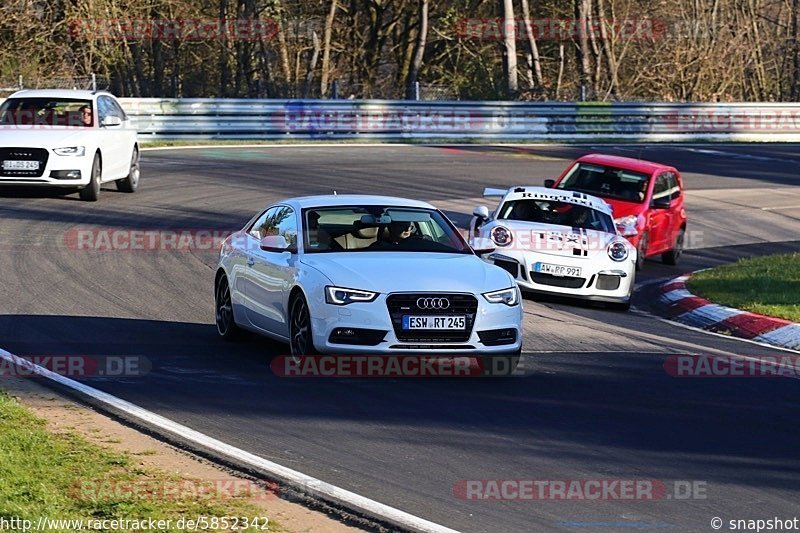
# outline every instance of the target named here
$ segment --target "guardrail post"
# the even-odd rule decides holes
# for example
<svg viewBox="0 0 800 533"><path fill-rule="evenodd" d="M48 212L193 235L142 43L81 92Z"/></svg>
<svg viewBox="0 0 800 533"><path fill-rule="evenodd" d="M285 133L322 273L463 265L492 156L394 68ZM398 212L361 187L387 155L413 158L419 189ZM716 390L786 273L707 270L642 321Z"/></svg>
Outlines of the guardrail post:
<svg viewBox="0 0 800 533"><path fill-rule="evenodd" d="M91 83L92 85L92 91L96 91L97 90L96 75L95 73L92 73L91 77L92 79Z"/></svg>
<svg viewBox="0 0 800 533"><path fill-rule="evenodd" d="M333 80L332 85L332 93L331 98L334 99L338 99L339 97L339 91L338 89L339 85L338 80Z"/></svg>

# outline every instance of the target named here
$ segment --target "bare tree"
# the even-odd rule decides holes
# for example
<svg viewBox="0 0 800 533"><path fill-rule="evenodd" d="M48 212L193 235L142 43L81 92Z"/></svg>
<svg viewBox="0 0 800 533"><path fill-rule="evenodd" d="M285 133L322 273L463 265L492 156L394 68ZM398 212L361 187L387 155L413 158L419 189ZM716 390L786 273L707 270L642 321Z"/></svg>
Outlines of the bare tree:
<svg viewBox="0 0 800 533"><path fill-rule="evenodd" d="M513 0L502 0L503 26L503 39L506 79L506 89L508 97L513 98L518 94L518 74L517 63L516 40L516 23L514 13Z"/></svg>
<svg viewBox="0 0 800 533"><path fill-rule="evenodd" d="M428 0L419 0L419 28L416 43L414 56L410 66L408 77L406 84L406 98L410 99L414 98L415 89L423 59L427 40L428 28Z"/></svg>
<svg viewBox="0 0 800 533"><path fill-rule="evenodd" d="M337 0L331 0L328 14L325 23L323 37L323 46L320 88L321 97L326 97L328 90L328 85L330 73L330 62L331 42L334 22L338 5Z"/></svg>
<svg viewBox="0 0 800 533"><path fill-rule="evenodd" d="M528 0L521 0L522 15L528 42L529 50L526 56L528 67L528 76L532 87L542 87L544 83L542 72L541 62L537 43L535 33L531 25L530 12L529 4Z"/></svg>

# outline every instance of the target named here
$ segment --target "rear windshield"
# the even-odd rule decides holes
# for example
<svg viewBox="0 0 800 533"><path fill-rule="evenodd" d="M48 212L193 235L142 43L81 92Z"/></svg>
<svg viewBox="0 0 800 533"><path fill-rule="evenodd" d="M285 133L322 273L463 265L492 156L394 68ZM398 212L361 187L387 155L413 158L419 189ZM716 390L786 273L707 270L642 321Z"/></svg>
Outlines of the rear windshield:
<svg viewBox="0 0 800 533"><path fill-rule="evenodd" d="M645 199L650 175L606 166L583 163L579 163L573 166L561 182L557 185L557 189L563 189L584 192L596 196L638 203L642 203Z"/></svg>

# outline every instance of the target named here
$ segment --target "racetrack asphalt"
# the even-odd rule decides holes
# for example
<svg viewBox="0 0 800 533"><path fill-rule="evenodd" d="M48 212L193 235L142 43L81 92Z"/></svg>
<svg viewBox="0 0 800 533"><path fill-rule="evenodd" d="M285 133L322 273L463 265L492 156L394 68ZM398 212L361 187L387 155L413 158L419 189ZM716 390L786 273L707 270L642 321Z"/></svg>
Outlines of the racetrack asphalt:
<svg viewBox="0 0 800 533"><path fill-rule="evenodd" d="M215 251L84 251L69 245L68 235L77 228L236 230L267 203L289 196L332 192L390 194L431 201L463 225L485 186L536 185L561 171L569 159L595 150L668 162L684 173L691 230L697 232L679 267L670 267L651 259L637 280L641 284L753 255L800 249L800 196L797 145L597 146L512 147L442 146L220 148L144 152L141 190L132 196L105 186L98 203L78 202L77 195L0 189L0 267L0 346L16 354L143 355L153 364L152 372L140 378L86 378L87 383L252 453L435 522L463 531L614 530L670 528L682 531L711 531L710 519L794 518L800 487L797 419L799 381L792 379L691 379L670 377L663 367L666 356L684 353L774 355L773 349L681 328L641 314L609 311L599 306L552 298L525 298L524 377L500 379L293 379L276 377L269 370L270 356L287 353L285 346L255 337L233 345L218 340L213 324L213 282ZM692 482L705 489L701 497L652 501L474 501L457 498L453 488L465 480L662 480L670 491L676 482ZM633 305L648 306L638 293Z"/></svg>

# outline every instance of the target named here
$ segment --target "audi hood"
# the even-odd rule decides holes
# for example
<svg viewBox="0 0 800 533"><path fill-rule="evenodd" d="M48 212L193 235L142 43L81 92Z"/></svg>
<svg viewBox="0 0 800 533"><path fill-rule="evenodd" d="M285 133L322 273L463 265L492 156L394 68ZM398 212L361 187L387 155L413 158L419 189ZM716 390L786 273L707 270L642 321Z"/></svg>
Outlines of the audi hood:
<svg viewBox="0 0 800 533"><path fill-rule="evenodd" d="M61 127L33 127L28 128L17 126L0 126L0 146L7 147L43 148L48 149L78 145L96 146L96 137L98 130L93 128Z"/></svg>
<svg viewBox="0 0 800 533"><path fill-rule="evenodd" d="M370 252L305 254L301 262L321 272L336 286L367 290L381 293L430 291L435 292L461 292L477 294L512 287L516 283L507 272L483 261L476 256L468 254L413 252Z"/></svg>

